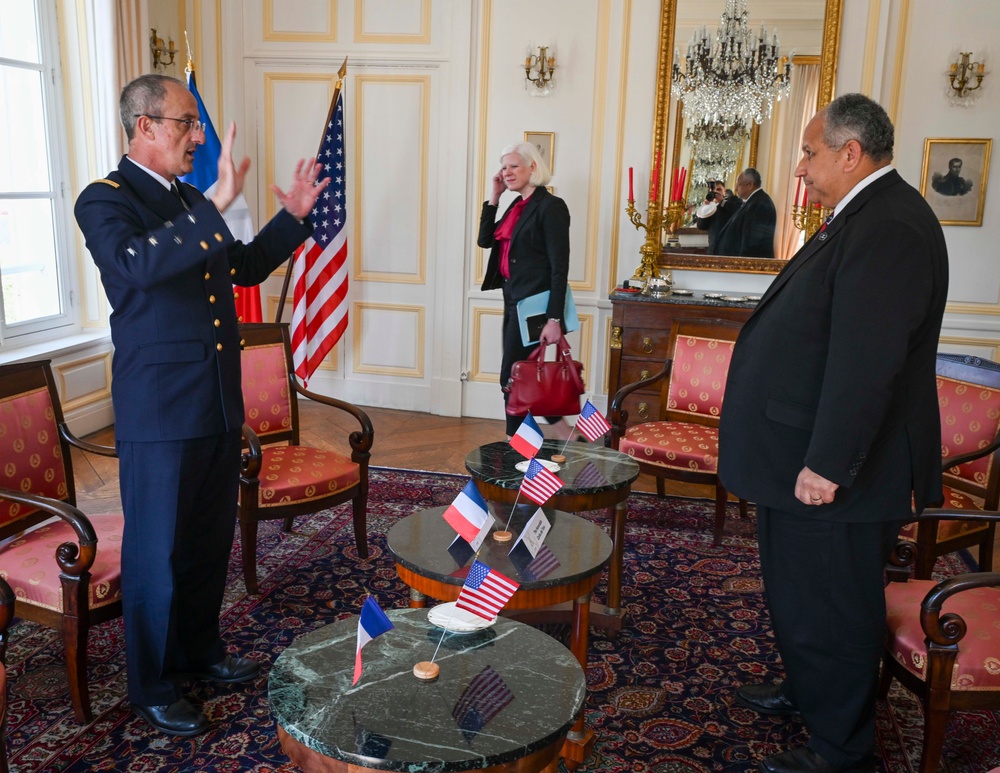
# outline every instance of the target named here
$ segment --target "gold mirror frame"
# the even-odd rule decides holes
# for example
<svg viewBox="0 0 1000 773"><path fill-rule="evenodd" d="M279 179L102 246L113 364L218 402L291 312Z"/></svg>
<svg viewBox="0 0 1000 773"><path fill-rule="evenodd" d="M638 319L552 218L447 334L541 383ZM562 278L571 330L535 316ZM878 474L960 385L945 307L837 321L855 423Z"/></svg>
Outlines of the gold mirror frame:
<svg viewBox="0 0 1000 773"><path fill-rule="evenodd" d="M671 159L664 169L671 170L679 157L679 142L673 154L666 145L670 122L670 91L676 23L677 0L661 0L659 51L651 160L651 169L659 150L662 158ZM786 260L716 256L672 252L661 254L658 263L662 267L667 268L746 273L775 274L786 264ZM818 110L833 100L839 49L843 0L826 0L824 15L820 63L820 80L817 101ZM660 177L660 189L657 200L663 201L663 189L668 173Z"/></svg>

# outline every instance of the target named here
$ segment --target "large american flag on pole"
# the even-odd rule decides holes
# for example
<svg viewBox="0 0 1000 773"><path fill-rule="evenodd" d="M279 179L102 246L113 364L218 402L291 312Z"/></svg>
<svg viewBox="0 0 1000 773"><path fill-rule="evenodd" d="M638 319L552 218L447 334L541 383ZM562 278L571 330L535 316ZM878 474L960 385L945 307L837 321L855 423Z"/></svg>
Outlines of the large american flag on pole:
<svg viewBox="0 0 1000 773"><path fill-rule="evenodd" d="M293 358L296 375L306 383L343 334L348 324L346 295L348 290L345 138L342 84L346 71L346 60L340 71L317 161L324 166L320 177L329 176L331 181L318 200L311 214L314 232L296 252L293 259L294 297L291 331Z"/></svg>

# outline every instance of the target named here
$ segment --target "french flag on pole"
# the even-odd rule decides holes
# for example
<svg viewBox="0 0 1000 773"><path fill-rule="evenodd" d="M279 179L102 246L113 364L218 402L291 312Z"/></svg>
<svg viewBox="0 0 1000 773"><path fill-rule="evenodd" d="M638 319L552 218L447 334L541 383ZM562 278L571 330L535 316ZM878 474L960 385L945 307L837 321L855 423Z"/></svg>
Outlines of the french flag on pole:
<svg viewBox="0 0 1000 773"><path fill-rule="evenodd" d="M481 543L485 532L494 522L493 517L489 514L487 505L477 488L474 481L470 480L449 507L443 514L444 520L476 551Z"/></svg>
<svg viewBox="0 0 1000 773"><path fill-rule="evenodd" d="M530 411L525 417L515 434L509 441L510 445L525 457L531 459L537 454L541 447L543 440L543 436Z"/></svg>
<svg viewBox="0 0 1000 773"><path fill-rule="evenodd" d="M361 609L357 635L357 645L355 666L352 684L356 684L360 677L362 669L362 661L361 652L363 647L374 638L394 627L385 613L371 596L368 596Z"/></svg>

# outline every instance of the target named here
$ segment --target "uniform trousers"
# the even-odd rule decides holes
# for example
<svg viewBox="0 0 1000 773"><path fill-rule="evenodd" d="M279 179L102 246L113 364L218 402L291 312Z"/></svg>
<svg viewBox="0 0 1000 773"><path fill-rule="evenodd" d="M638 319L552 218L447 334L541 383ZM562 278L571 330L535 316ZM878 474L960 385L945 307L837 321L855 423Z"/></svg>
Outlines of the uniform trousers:
<svg viewBox="0 0 1000 773"><path fill-rule="evenodd" d="M216 435L175 441L117 442L125 524L122 549L122 585L129 701L144 706L168 705L182 697L179 681L184 672L219 663L226 655L220 635L219 619L235 528L242 433L238 430Z"/></svg>
<svg viewBox="0 0 1000 773"><path fill-rule="evenodd" d="M763 579L774 631L786 674L783 692L795 703L810 734L809 747L834 766L846 768L870 763L875 753L875 701L885 628L884 568L904 520L856 523L818 520L758 505L758 531Z"/></svg>

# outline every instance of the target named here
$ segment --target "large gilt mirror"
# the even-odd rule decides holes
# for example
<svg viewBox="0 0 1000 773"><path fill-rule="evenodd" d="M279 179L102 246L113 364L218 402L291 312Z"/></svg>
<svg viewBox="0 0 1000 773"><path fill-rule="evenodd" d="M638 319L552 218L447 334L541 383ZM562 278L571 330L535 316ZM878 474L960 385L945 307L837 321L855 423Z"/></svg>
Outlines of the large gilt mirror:
<svg viewBox="0 0 1000 773"><path fill-rule="evenodd" d="M758 169L764 178L763 187L775 202L779 221L776 241L778 258L769 259L707 254L701 249L669 248L659 256L658 266L672 268L774 274L784 266L798 234L791 222L791 205L797 193L793 173L805 117L832 100L834 93L843 0L747 0L746 5L752 30L764 23L768 38L776 29L783 57L794 53L791 77L794 98L775 103L773 113L759 124L751 122L745 135L735 138L727 187L731 187L738 172L749 165ZM669 189L674 169L684 168L687 184L683 198L691 209L702 200L701 178L716 176L697 164L706 162L696 145L692 147L691 132L682 115L683 104L671 95L671 78L676 55L682 61L696 29L715 33L727 0L661 0L659 55L651 167L657 158L667 159L659 184ZM661 190L659 201L668 201L670 190Z"/></svg>

